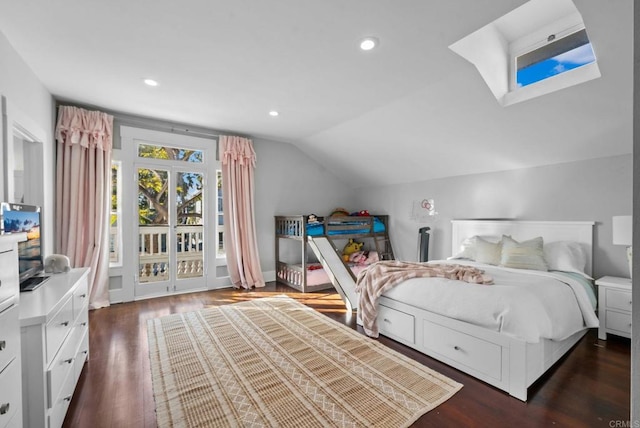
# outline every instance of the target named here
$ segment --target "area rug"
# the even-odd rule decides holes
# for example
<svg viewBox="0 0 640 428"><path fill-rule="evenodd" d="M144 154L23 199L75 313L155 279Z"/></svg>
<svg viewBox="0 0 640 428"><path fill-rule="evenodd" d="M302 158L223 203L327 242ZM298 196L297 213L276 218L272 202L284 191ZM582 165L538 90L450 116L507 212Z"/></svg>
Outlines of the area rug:
<svg viewBox="0 0 640 428"><path fill-rule="evenodd" d="M455 394L462 385L422 365L286 296L276 296L148 320L149 349L158 427L221 427L225 426L276 427L405 427Z"/></svg>

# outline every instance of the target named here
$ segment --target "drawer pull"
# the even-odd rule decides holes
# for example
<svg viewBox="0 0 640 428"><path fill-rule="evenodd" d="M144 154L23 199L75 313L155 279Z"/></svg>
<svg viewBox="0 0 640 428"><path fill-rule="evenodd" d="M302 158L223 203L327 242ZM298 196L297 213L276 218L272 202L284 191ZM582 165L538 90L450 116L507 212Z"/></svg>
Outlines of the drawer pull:
<svg viewBox="0 0 640 428"><path fill-rule="evenodd" d="M80 325L84 327L85 326L87 325L87 322L82 322Z"/></svg>
<svg viewBox="0 0 640 428"><path fill-rule="evenodd" d="M1 405L0 406L0 415L4 415L4 414L8 413L8 412L10 408L10 403L5 403Z"/></svg>
<svg viewBox="0 0 640 428"><path fill-rule="evenodd" d="M60 325L65 327L69 325L69 321L65 321L61 323L60 324Z"/></svg>
<svg viewBox="0 0 640 428"><path fill-rule="evenodd" d="M72 397L73 396L69 395L65 397L64 396L63 401L65 401L70 402Z"/></svg>
<svg viewBox="0 0 640 428"><path fill-rule="evenodd" d="M2 281L0 279L0 288L2 285Z"/></svg>
<svg viewBox="0 0 640 428"><path fill-rule="evenodd" d="M65 363L71 364L73 362L74 358L70 358L62 361Z"/></svg>
<svg viewBox="0 0 640 428"><path fill-rule="evenodd" d="M86 296L86 294L82 294L78 296L79 298L84 299Z"/></svg>
<svg viewBox="0 0 640 428"><path fill-rule="evenodd" d="M462 349L458 346L456 345L454 346L454 350L458 351L458 350Z"/></svg>
<svg viewBox="0 0 640 428"><path fill-rule="evenodd" d="M6 347L6 342L5 340L1 340L0 343L0 351L4 350Z"/></svg>

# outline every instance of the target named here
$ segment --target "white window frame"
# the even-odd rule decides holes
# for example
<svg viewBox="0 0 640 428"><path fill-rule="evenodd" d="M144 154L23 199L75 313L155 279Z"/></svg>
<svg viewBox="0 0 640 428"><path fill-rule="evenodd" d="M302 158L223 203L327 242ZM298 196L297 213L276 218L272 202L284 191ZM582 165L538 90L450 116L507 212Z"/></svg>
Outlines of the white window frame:
<svg viewBox="0 0 640 428"><path fill-rule="evenodd" d="M502 103L505 106L530 99L566 88L600 77L601 75L596 61L550 77L523 87L517 86L517 58L549 43L548 38L551 34L555 35L554 41L561 39L575 32L586 29L581 17L578 13L557 21L511 43L509 47L509 91L504 96ZM595 48L592 43L592 48L595 54Z"/></svg>
<svg viewBox="0 0 640 428"><path fill-rule="evenodd" d="M123 263L123 255L122 224L122 178L123 164L120 155L120 150L114 149L112 152L112 159L111 164L118 164L118 173L116 177L116 191L117 205L115 213L117 219L116 244L118 257L116 262L109 261L109 269L121 268ZM111 230L111 217L114 213L111 209L111 202L109 199L109 230ZM111 256L111 249L109 253Z"/></svg>

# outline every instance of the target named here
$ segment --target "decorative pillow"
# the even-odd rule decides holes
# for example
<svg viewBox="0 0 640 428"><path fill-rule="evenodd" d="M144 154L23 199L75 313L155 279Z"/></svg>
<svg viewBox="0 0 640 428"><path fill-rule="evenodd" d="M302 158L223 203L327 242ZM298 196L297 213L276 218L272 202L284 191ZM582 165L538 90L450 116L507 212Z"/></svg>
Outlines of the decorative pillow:
<svg viewBox="0 0 640 428"><path fill-rule="evenodd" d="M494 243L486 240L477 235L475 243L475 260L476 262L494 265L499 265L501 260L502 245L502 241Z"/></svg>
<svg viewBox="0 0 640 428"><path fill-rule="evenodd" d="M467 238L463 241L461 245L458 253L457 253L448 259L466 259L476 261L477 253L477 240L480 239L484 241L484 243L495 244L500 242L502 236L482 236L474 235L474 236ZM499 254L498 257L499 260Z"/></svg>
<svg viewBox="0 0 640 428"><path fill-rule="evenodd" d="M544 256L543 247L543 238L539 237L522 242L518 242L507 236L503 236L502 243L502 251L500 263L502 266L510 268L525 269L547 271L548 269Z"/></svg>
<svg viewBox="0 0 640 428"><path fill-rule="evenodd" d="M475 260L475 252L476 240L477 236L473 236L465 239L462 243L460 247L460 251L456 254L449 258L451 259L464 259Z"/></svg>
<svg viewBox="0 0 640 428"><path fill-rule="evenodd" d="M574 241L556 241L545 244L543 249L544 253L544 257L547 263L549 270L579 273L586 278L592 280L585 272L587 261L587 255L586 250L582 244Z"/></svg>

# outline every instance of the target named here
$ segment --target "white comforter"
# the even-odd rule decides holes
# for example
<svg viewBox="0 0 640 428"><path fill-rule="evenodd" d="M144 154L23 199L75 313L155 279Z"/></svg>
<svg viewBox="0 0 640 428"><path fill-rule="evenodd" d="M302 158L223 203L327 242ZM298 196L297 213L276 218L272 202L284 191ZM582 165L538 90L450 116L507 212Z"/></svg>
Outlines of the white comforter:
<svg viewBox="0 0 640 428"><path fill-rule="evenodd" d="M533 343L539 342L540 338L562 340L587 327L598 327L598 320L595 314L595 307L582 283L563 273L504 268L457 260L456 263L473 265L485 270L494 280L494 285L480 285L439 278L412 278L385 293L385 297L452 318L464 321L490 329ZM436 261L433 263L447 263L447 261Z"/></svg>

